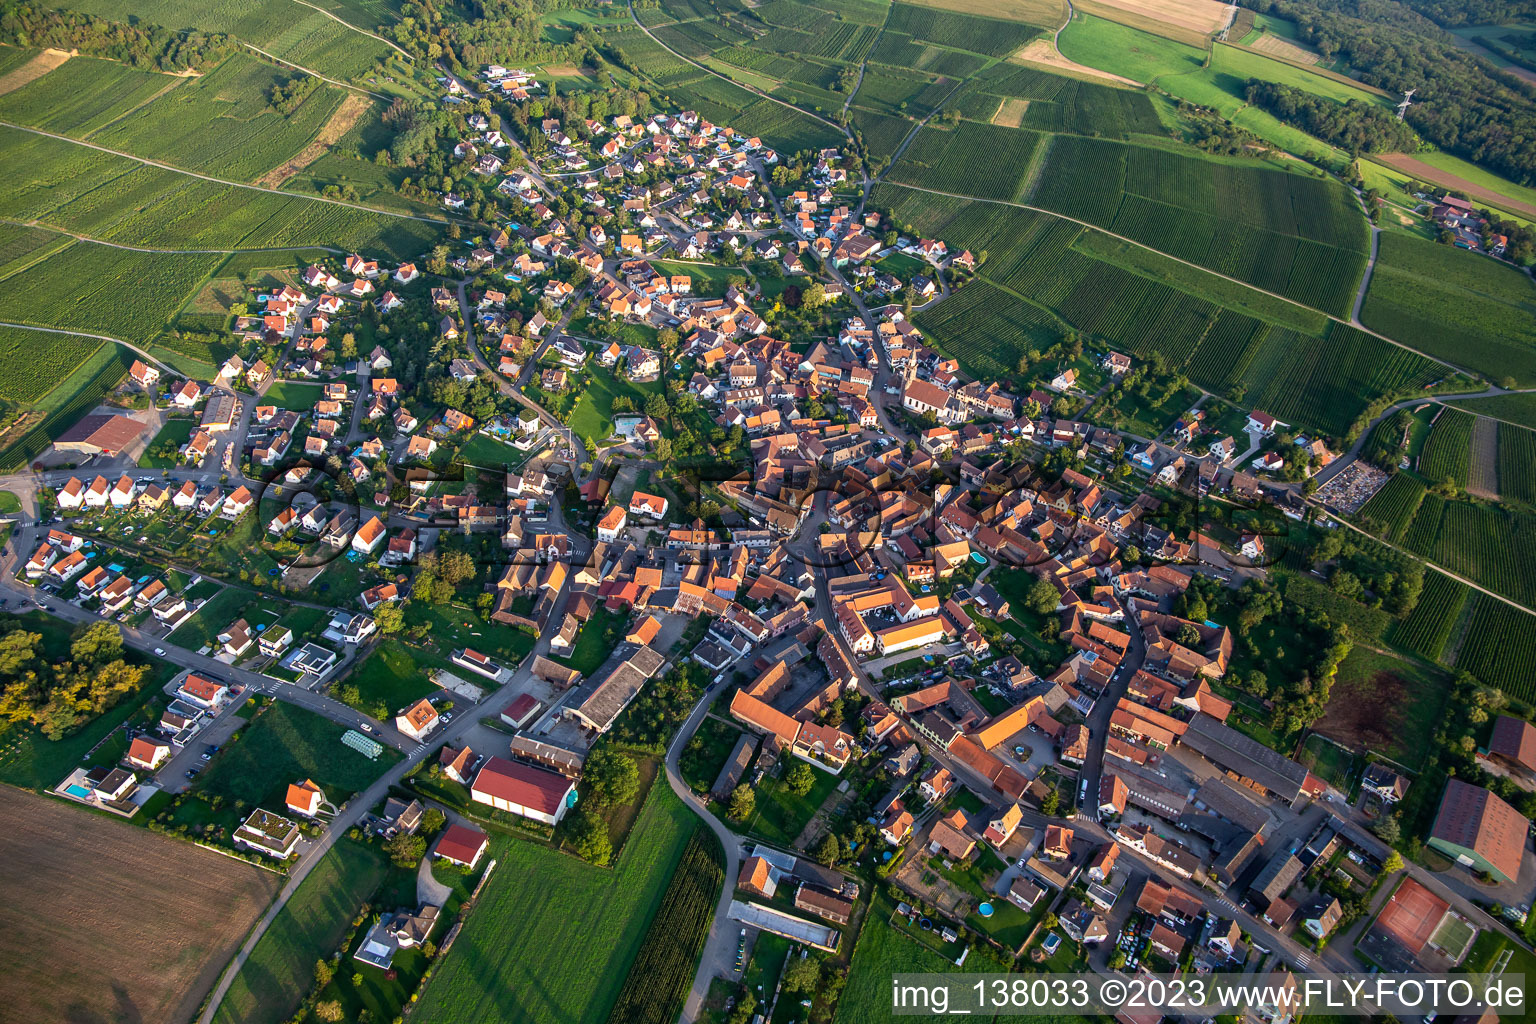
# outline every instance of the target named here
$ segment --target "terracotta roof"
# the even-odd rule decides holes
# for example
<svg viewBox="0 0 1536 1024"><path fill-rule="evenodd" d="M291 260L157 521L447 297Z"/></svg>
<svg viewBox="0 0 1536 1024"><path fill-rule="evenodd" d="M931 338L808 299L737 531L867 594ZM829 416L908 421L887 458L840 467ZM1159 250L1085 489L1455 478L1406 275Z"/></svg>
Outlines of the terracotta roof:
<svg viewBox="0 0 1536 1024"><path fill-rule="evenodd" d="M551 771L493 756L489 758L477 775L472 786L472 791L548 814L555 814L573 785L570 779Z"/></svg>
<svg viewBox="0 0 1536 1024"><path fill-rule="evenodd" d="M1529 822L1507 803L1489 790L1454 779L1449 780L1430 837L1474 851L1509 879L1518 878Z"/></svg>
<svg viewBox="0 0 1536 1024"><path fill-rule="evenodd" d="M460 824L452 824L444 832L438 841L435 854L467 865L475 861L488 842L486 834L476 829Z"/></svg>

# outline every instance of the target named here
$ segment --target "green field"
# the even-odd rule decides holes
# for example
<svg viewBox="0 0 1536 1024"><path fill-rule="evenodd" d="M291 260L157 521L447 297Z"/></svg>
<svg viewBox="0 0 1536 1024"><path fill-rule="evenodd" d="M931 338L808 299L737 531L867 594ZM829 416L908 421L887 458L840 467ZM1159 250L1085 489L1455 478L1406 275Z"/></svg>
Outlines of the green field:
<svg viewBox="0 0 1536 1024"><path fill-rule="evenodd" d="M1369 520L1371 527L1388 540L1399 539L1417 511L1426 491L1423 481L1411 474L1398 472L1361 508L1359 515L1362 521Z"/></svg>
<svg viewBox="0 0 1536 1024"><path fill-rule="evenodd" d="M301 150L318 132L342 101L344 90L322 84L287 117L270 108L267 96L275 85L287 81L293 73L238 52L209 72L151 101L133 115L93 135L94 143L164 161L183 168L241 181L253 180ZM109 83L102 85L103 102L113 102Z"/></svg>
<svg viewBox="0 0 1536 1024"><path fill-rule="evenodd" d="M489 855L500 863L450 953L439 962L411 1018L423 1024L450 1024L470 1020L486 1024L604 1024L664 894L668 878L693 830L695 818L664 784L653 786L631 834L612 869L598 868L537 844L492 834Z"/></svg>
<svg viewBox="0 0 1536 1024"><path fill-rule="evenodd" d="M315 404L323 397L324 391L322 385L287 381L276 381L270 385L262 397L261 404L269 404L283 409L304 412L312 410Z"/></svg>
<svg viewBox="0 0 1536 1024"><path fill-rule="evenodd" d="M0 206L11 219L31 220L96 239L152 248L241 248L324 245L402 258L418 257L439 235L441 225L304 198L226 185L18 129L0 127Z"/></svg>
<svg viewBox="0 0 1536 1024"><path fill-rule="evenodd" d="M1376 751L1405 766L1417 769L1433 746L1433 737L1445 717L1451 682L1444 671L1425 667L1419 663L1357 646L1340 665L1331 690L1329 704L1314 729L1359 753Z"/></svg>
<svg viewBox="0 0 1536 1024"><path fill-rule="evenodd" d="M1062 55L1077 63L1148 84L1162 76L1180 75L1200 70L1205 62L1205 53L1198 48L1084 13L1076 13L1071 22L1059 33L1058 44Z"/></svg>
<svg viewBox="0 0 1536 1024"><path fill-rule="evenodd" d="M1522 394L1508 394L1479 399L1456 401L1456 406L1478 414L1490 416L1536 429L1536 392Z"/></svg>
<svg viewBox="0 0 1536 1024"><path fill-rule="evenodd" d="M393 713L434 692L439 688L416 663L411 653L398 640L384 640L359 667L346 678L346 685L356 687L363 707L368 708L380 702Z"/></svg>
<svg viewBox="0 0 1536 1024"><path fill-rule="evenodd" d="M1253 164L1203 158L1192 152L1061 135L1053 140L1030 200L1031 204L1105 228L1155 249L1320 310L1341 315L1348 312L1367 259L1368 234L1363 217L1350 194L1338 183Z"/></svg>
<svg viewBox="0 0 1536 1024"><path fill-rule="evenodd" d="M73 371L87 362L105 343L100 340L5 327L0 327L0 400L32 405L55 389Z"/></svg>
<svg viewBox="0 0 1536 1024"><path fill-rule="evenodd" d="M138 461L139 468L167 468L178 465L180 460L178 455L154 455L148 454L167 445L179 448L187 443L198 426L197 421L192 419L170 419L161 429L150 442L145 453Z"/></svg>
<svg viewBox="0 0 1536 1024"><path fill-rule="evenodd" d="M401 756L387 746L378 759L370 760L339 741L346 729L327 718L278 700L265 708L239 736L222 750L199 779L198 790L209 795L244 801L247 806L280 806L288 784L310 777L328 791L327 795L337 804L363 790Z"/></svg>
<svg viewBox="0 0 1536 1024"><path fill-rule="evenodd" d="M275 1024L288 1019L305 994L313 987L315 961L329 956L351 926L353 916L384 879L387 863L376 848L341 837L317 864L268 928L235 978L213 1017L215 1024ZM341 970L352 970L352 965L344 963Z"/></svg>
<svg viewBox="0 0 1536 1024"><path fill-rule="evenodd" d="M1381 235L1379 255L1361 312L1363 324L1427 353L1485 375L1496 383L1508 378L1527 388L1536 383L1536 286L1525 273L1486 257L1391 231Z"/></svg>
<svg viewBox="0 0 1536 1024"><path fill-rule="evenodd" d="M1446 499L1427 493L1409 528L1403 534L1402 546L1449 570L1530 606L1536 599L1536 514L1479 502Z"/></svg>
<svg viewBox="0 0 1536 1024"><path fill-rule="evenodd" d="M1536 431L1500 422L1497 426L1498 449L1497 462L1499 493L1502 500L1536 505Z"/></svg>
<svg viewBox="0 0 1536 1024"><path fill-rule="evenodd" d="M45 75L0 98L0 119L79 138L87 137L132 111L162 91L173 89L191 80L131 68L117 62L81 56L74 58Z"/></svg>
<svg viewBox="0 0 1536 1024"><path fill-rule="evenodd" d="M287 0L257 0L247 3L225 0L198 2L191 0L147 0L135 4L131 12L140 21L173 29L193 29L203 32L228 34L257 46L279 58L344 81L365 81L390 50L382 43L308 8L303 8ZM370 29L391 19L391 4L358 5L332 4L340 10L356 9L342 18ZM112 0L66 0L58 6L107 19L122 19L123 8ZM372 18L358 17L356 11L372 10Z"/></svg>

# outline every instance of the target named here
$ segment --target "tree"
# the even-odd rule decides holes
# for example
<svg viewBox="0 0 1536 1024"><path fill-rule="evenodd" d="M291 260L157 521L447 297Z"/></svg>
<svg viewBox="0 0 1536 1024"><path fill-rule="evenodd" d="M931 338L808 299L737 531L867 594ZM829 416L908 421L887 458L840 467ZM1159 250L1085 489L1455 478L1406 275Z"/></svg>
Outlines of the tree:
<svg viewBox="0 0 1536 1024"><path fill-rule="evenodd" d="M788 769L785 775L785 782L790 791L797 796L804 796L810 792L814 785L815 781L812 768L804 763L797 763Z"/></svg>
<svg viewBox="0 0 1536 1024"><path fill-rule="evenodd" d="M404 611L398 604L391 602L378 606L374 611L374 617L379 630L383 635L390 635L398 632L404 628Z"/></svg>
<svg viewBox="0 0 1536 1024"><path fill-rule="evenodd" d="M420 825L420 831L424 834L429 835L434 834L442 829L446 823L446 817L442 811L435 808L429 808L423 814Z"/></svg>
<svg viewBox="0 0 1536 1024"><path fill-rule="evenodd" d="M407 868L414 867L419 864L426 851L426 841L422 836L400 833L384 843L385 852L389 854L392 862L398 867Z"/></svg>
<svg viewBox="0 0 1536 1024"><path fill-rule="evenodd" d="M833 866L842 857L842 847L835 835L828 833L822 840L812 855L814 860L823 865L829 867Z"/></svg>
<svg viewBox="0 0 1536 1024"><path fill-rule="evenodd" d="M1056 789L1052 788L1047 793L1041 802L1041 813L1047 816L1055 816L1059 809L1060 800L1059 793Z"/></svg>
<svg viewBox="0 0 1536 1024"><path fill-rule="evenodd" d="M1055 610L1060 602L1060 596L1054 584L1045 578L1036 581L1027 592L1025 604L1031 610L1041 615L1049 614Z"/></svg>
<svg viewBox="0 0 1536 1024"><path fill-rule="evenodd" d="M727 1024L749 1024L756 1014L758 1004L755 993L745 988L742 995L727 1019Z"/></svg>
<svg viewBox="0 0 1536 1024"><path fill-rule="evenodd" d="M640 782L637 764L631 757L601 747L590 754L583 768L583 777L588 785L590 797L595 805L600 807L626 804L632 801L638 793Z"/></svg>
<svg viewBox="0 0 1536 1024"><path fill-rule="evenodd" d="M1373 830L1379 839L1389 844L1394 844L1401 839L1401 826L1397 816L1393 816L1385 816L1374 826Z"/></svg>
<svg viewBox="0 0 1536 1024"><path fill-rule="evenodd" d="M332 980L334 969L330 962L323 959L318 959L315 964L314 969L314 976L317 989L322 988Z"/></svg>
<svg viewBox="0 0 1536 1024"><path fill-rule="evenodd" d="M732 792L728 801L727 812L729 817L734 821L741 822L752 816L755 811L755 792L748 786L743 784L737 786Z"/></svg>
<svg viewBox="0 0 1536 1024"><path fill-rule="evenodd" d="M328 1024L334 1024L343 1020L345 1015L342 1005L339 1000L327 1000L316 1005L313 1012L317 1019Z"/></svg>
<svg viewBox="0 0 1536 1024"><path fill-rule="evenodd" d="M609 863L612 855L612 847L604 823L590 814L579 812L567 819L567 839L576 854L584 860L601 866Z"/></svg>
<svg viewBox="0 0 1536 1024"><path fill-rule="evenodd" d="M1397 851L1393 850L1388 856L1383 864L1382 873L1388 875L1400 870L1404 867L1401 855Z"/></svg>
<svg viewBox="0 0 1536 1024"><path fill-rule="evenodd" d="M106 664L122 657L123 643L121 632L117 626L109 622L96 622L77 631L71 643L71 660L83 666L94 667Z"/></svg>
<svg viewBox="0 0 1536 1024"><path fill-rule="evenodd" d="M809 956L803 957L792 957L782 976L782 986L784 991L792 993L809 993L814 991L820 974L820 960Z"/></svg>
<svg viewBox="0 0 1536 1024"><path fill-rule="evenodd" d="M1180 625L1175 638L1177 643L1183 646L1192 648L1197 646L1201 639L1199 631L1192 623L1187 622Z"/></svg>

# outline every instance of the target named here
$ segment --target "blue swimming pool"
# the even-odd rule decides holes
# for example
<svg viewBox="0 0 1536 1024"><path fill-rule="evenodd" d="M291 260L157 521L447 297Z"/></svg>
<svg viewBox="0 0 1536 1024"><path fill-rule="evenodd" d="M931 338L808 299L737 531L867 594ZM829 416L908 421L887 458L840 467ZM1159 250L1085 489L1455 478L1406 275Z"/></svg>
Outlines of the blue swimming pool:
<svg viewBox="0 0 1536 1024"><path fill-rule="evenodd" d="M986 556L978 552L972 552L971 557L973 561L980 565L985 565L988 560Z"/></svg>
<svg viewBox="0 0 1536 1024"><path fill-rule="evenodd" d="M88 788L75 784L71 784L65 788L65 792L70 795L79 799L85 799L89 797L91 792Z"/></svg>

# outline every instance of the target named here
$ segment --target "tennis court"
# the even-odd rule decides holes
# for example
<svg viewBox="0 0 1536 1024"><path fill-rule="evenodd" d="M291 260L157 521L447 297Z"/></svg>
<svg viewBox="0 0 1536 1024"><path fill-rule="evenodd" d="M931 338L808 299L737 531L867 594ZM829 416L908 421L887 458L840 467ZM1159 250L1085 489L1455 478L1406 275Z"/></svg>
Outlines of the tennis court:
<svg viewBox="0 0 1536 1024"><path fill-rule="evenodd" d="M1404 878L1379 915L1376 923L1416 955L1422 950L1436 932L1449 908L1448 904L1411 878Z"/></svg>

